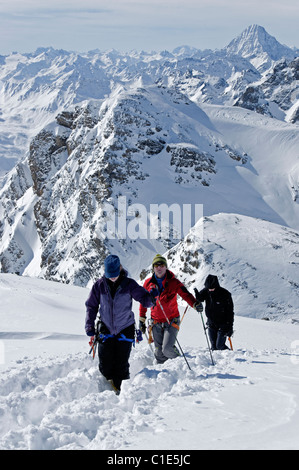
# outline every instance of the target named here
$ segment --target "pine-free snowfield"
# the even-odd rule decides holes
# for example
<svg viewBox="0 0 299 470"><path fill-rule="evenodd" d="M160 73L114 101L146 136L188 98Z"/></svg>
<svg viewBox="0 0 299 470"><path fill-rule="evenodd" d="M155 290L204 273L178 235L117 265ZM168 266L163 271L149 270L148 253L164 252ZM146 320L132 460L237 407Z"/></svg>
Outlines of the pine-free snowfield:
<svg viewBox="0 0 299 470"><path fill-rule="evenodd" d="M299 449L299 325L272 322L237 316L235 320L234 351L214 352L215 367L211 363L200 317L194 310L189 309L182 323L179 339L192 370L188 369L183 357L158 365L154 364L152 353L145 339L134 347L131 358L131 379L125 382L120 396L115 396L98 372L96 362L89 354L88 340L84 333L85 301L89 290L40 280L0 274L1 304L0 308L1 328L0 336L1 352L0 409L0 449L54 450L59 449L159 450L244 449Z"/></svg>

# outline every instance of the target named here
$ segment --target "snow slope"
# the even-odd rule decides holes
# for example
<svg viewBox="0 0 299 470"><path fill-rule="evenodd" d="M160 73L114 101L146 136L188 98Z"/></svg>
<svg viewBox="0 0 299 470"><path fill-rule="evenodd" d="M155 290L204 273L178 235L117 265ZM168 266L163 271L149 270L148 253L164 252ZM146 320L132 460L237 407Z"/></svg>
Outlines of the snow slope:
<svg viewBox="0 0 299 470"><path fill-rule="evenodd" d="M271 223L267 221L237 214L219 214L202 218L190 231L188 235L179 243L165 254L172 270L180 274L180 279L192 291L194 287L202 286L208 274L213 274L218 276L220 284L224 284L234 297L236 314L243 316L299 323L299 286L298 282L299 266L299 232L280 225Z"/></svg>
<svg viewBox="0 0 299 470"><path fill-rule="evenodd" d="M235 187L236 206L242 204L246 206L243 211L238 209L236 212L267 219L273 222L299 229L299 208L297 196L299 176L298 130L295 126L273 119L236 107L202 105L202 109L208 116L217 132L219 141L223 140L230 148L238 148L239 153L247 155L248 161L247 165L237 165L235 175L227 173L226 178L222 173L221 178L214 178L209 190L216 193L226 201L227 195L227 187L231 186ZM233 212L233 202L229 201L230 209L223 212Z"/></svg>
<svg viewBox="0 0 299 470"><path fill-rule="evenodd" d="M0 310L1 325L0 342L1 359L0 400L0 449L87 449L133 450L152 449L184 450L200 449L299 449L299 387L299 330L297 325L236 317L233 341L234 351L213 352L215 366L211 362L200 317L194 310L189 308L182 322L179 340L192 370L190 371L182 357L160 365L153 364L152 352L145 339L133 349L131 357L131 378L123 384L122 392L118 397L109 389L97 370L97 363L89 354L88 339L82 333L84 329L84 302L88 293L87 289L7 274L0 274L1 303Z"/></svg>

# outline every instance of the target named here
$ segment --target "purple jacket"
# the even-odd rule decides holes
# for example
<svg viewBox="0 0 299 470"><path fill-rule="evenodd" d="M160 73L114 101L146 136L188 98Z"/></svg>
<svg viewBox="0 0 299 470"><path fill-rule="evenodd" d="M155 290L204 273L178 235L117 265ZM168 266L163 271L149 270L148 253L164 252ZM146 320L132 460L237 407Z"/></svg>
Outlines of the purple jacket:
<svg viewBox="0 0 299 470"><path fill-rule="evenodd" d="M104 276L95 282L91 290L89 297L85 303L86 309L85 330L87 334L94 334L95 330L95 320L99 310L101 320L107 327L111 334L118 334L125 328L135 323L135 318L132 309L132 299L141 303L144 307L148 308L153 305L149 292L141 286L134 280L128 277L126 271L122 280L115 293L114 298L112 298L108 285L107 280Z"/></svg>

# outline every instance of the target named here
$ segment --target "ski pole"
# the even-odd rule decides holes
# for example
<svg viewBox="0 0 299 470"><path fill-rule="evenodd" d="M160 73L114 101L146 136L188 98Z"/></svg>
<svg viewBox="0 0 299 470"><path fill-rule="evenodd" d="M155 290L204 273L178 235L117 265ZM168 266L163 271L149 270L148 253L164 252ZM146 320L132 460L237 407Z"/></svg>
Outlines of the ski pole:
<svg viewBox="0 0 299 470"><path fill-rule="evenodd" d="M191 368L183 351L177 338L176 337L176 341L178 345L182 355L184 358L189 369L191 370ZM157 300L162 311L164 316L165 317L168 324L169 326L170 324L170 322L168 318L165 313L164 309L159 298L157 298Z"/></svg>
<svg viewBox="0 0 299 470"><path fill-rule="evenodd" d="M206 338L209 351L211 359L212 364L213 366L215 365L212 354L211 349L207 335L203 317L202 312L200 312L201 317L204 331ZM197 298L198 290L196 289L194 289L195 293L195 297Z"/></svg>
<svg viewBox="0 0 299 470"><path fill-rule="evenodd" d="M183 316L182 316L180 324L181 324L187 311L189 307L189 305L187 305L184 312Z"/></svg>
<svg viewBox="0 0 299 470"><path fill-rule="evenodd" d="M232 341L231 342L231 337L228 337L229 342L230 344L231 350L233 350Z"/></svg>
<svg viewBox="0 0 299 470"><path fill-rule="evenodd" d="M214 362L210 346L206 331L206 327L205 327L203 318L202 313L200 313L202 321L204 331L206 338L209 351L211 359L212 364L213 366L215 365Z"/></svg>

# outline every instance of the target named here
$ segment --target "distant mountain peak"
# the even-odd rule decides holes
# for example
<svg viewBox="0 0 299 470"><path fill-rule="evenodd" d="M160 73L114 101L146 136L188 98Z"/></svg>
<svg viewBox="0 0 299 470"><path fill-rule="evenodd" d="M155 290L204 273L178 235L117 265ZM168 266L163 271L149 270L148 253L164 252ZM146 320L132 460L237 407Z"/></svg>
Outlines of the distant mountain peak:
<svg viewBox="0 0 299 470"><path fill-rule="evenodd" d="M276 39L267 32L264 27L254 24L249 26L237 37L231 41L225 49L228 53L240 55L245 58L250 59L259 55L264 55L275 61L280 59L283 55L287 58L293 58L294 52L292 49L279 43Z"/></svg>

